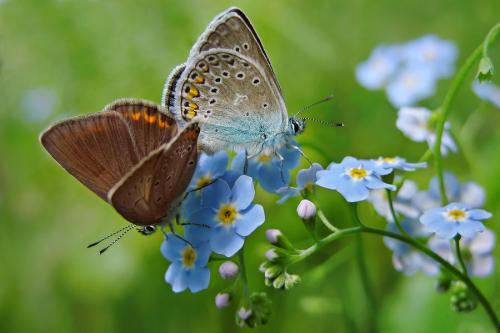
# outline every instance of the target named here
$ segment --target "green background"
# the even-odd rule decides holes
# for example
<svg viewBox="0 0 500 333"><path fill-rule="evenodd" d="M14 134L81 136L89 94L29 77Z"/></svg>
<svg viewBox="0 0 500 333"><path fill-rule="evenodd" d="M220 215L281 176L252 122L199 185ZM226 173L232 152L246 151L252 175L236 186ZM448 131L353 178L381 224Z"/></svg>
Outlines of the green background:
<svg viewBox="0 0 500 333"><path fill-rule="evenodd" d="M354 69L378 43L400 43L430 33L455 41L460 51L459 64L476 46L499 18L500 2L491 0L394 1L390 0L310 1L194 1L0 0L0 332L215 332L239 330L233 322L235 308L220 311L213 306L215 294L227 285L216 275L217 265L212 266L211 288L198 294L173 294L163 278L168 263L159 253L160 233L147 238L131 233L103 257L84 247L90 242L124 225L124 221L112 208L73 179L48 156L38 142L38 134L54 120L100 110L106 104L118 97L140 97L159 102L164 81L172 67L184 61L192 44L214 16L233 4L241 7L251 19L261 37L277 73L290 113L333 92L335 100L309 113L321 119L345 122L346 128L338 129L312 124L298 140L312 159L326 165L347 155L363 158L399 155L415 162L423 153L427 146L409 141L395 127L396 111L387 101L383 92L369 92L355 82ZM365 331L367 307L355 263L352 240L344 240L292 268L304 281L288 293L267 289L257 268L267 247L263 231L271 226L282 229L297 245L308 246L312 242L295 213L296 199L277 207L276 197L260 191L256 200L266 208L266 224L246 241L251 290L267 290L274 303L270 323L259 332L326 332ZM449 311L448 296L433 292L434 280L419 274L408 278L393 269L390 254L379 237L365 236L369 272L377 299L377 316L380 332L488 332L492 329L482 308L470 314L459 315ZM455 172L462 181L473 180L484 186L488 192L486 208L496 216L486 223L490 228L499 231L500 112L475 98L466 84L454 106L450 119L455 130L463 139L464 154L455 154L445 160L446 169ZM352 223L345 203L336 192L319 191L322 206L337 225L346 226ZM499 273L477 282L499 313ZM27 97L35 88L45 90L48 115L32 114L43 105L27 106ZM433 109L439 105L450 82L442 80L434 97L421 103ZM365 203L362 216L367 224L381 227L385 225ZM410 174L425 189L432 174L433 168Z"/></svg>

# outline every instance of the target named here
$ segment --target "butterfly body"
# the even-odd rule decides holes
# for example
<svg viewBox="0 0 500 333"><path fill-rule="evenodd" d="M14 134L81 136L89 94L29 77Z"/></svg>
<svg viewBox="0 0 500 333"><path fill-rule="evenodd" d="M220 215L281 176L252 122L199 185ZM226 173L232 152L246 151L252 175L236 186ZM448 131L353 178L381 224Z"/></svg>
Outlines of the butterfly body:
<svg viewBox="0 0 500 333"><path fill-rule="evenodd" d="M192 121L199 121L201 128L199 145L202 150L211 153L222 149L245 150L251 155L276 153L278 149L285 145L291 144L293 137L301 132L304 126L302 120L289 118L279 85L274 74L271 64L255 31L246 16L238 8L231 8L214 19L192 48L187 62L173 70L167 80L163 94L162 104L169 108L179 123L186 124Z"/></svg>
<svg viewBox="0 0 500 333"><path fill-rule="evenodd" d="M196 144L199 132L198 124L194 123L179 131L174 119L163 112L161 108L147 101L126 99L117 101L107 106L103 111L62 121L53 125L41 135L41 143L60 165L91 190L114 207L128 221L139 226L157 225L168 221L175 211L193 175L197 159L197 149Z"/></svg>

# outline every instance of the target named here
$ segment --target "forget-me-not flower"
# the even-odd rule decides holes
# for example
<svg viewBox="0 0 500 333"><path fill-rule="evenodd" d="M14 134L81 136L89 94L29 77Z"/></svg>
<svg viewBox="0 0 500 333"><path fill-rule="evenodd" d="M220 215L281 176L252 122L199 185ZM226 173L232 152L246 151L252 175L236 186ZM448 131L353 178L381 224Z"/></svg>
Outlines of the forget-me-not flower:
<svg viewBox="0 0 500 333"><path fill-rule="evenodd" d="M386 188L392 190L396 189L394 185L384 183L380 177L392 171L384 168L381 172L376 172L375 162L371 161L365 161L350 157L345 157L341 163L331 163L326 170L317 171L317 179L316 184L329 189L336 190L349 202L356 202L365 200L368 198L370 190Z"/></svg>
<svg viewBox="0 0 500 333"><path fill-rule="evenodd" d="M493 214L481 209L470 209L467 205L460 203L452 203L444 207L429 209L420 217L420 222L427 227L429 231L435 232L438 237L442 238L451 239L458 234L464 237L472 238L478 233L484 230L485 227L481 221L490 218Z"/></svg>
<svg viewBox="0 0 500 333"><path fill-rule="evenodd" d="M185 236L189 243L174 235L168 234L161 247L161 252L166 259L168 259L171 263L165 275L165 281L172 285L172 290L177 293L183 291L188 288L194 293L207 288L210 280L210 271L207 266L211 251L208 243L196 241L187 234Z"/></svg>
<svg viewBox="0 0 500 333"><path fill-rule="evenodd" d="M390 170L392 172L394 169L406 171L414 171L418 168L427 168L427 162L415 163L411 163L406 161L406 159L397 156L395 157L380 157L374 161L377 168L381 168Z"/></svg>
<svg viewBox="0 0 500 333"><path fill-rule="evenodd" d="M409 245L393 238L384 237L384 244L393 251L393 257L392 255L393 264L397 271L402 272L407 275L411 275L421 270L424 274L432 276L439 274L439 265L420 251L416 250ZM426 232L418 221L410 219L406 219L401 222L401 224L404 230L414 238L428 237L430 234ZM394 222L387 225L387 230L396 233L401 233Z"/></svg>
<svg viewBox="0 0 500 333"><path fill-rule="evenodd" d="M421 211L413 205L413 197L418 193L418 189L416 183L410 180L406 180L401 187L394 198L393 201L394 210L398 213L410 219L416 219L421 215ZM389 222L393 222L393 218L390 209L386 191L384 190L372 190L368 199L372 204L376 212L383 217Z"/></svg>
<svg viewBox="0 0 500 333"><path fill-rule="evenodd" d="M296 179L297 187L290 187L288 186L278 189L276 193L281 196L281 197L278 203L283 203L289 198L301 195L300 194L302 190L312 190L315 184L317 179L316 175L318 171L323 170L323 167L317 163L313 163L309 168L303 169L298 172Z"/></svg>
<svg viewBox="0 0 500 333"><path fill-rule="evenodd" d="M356 76L359 83L367 89L380 89L384 87L397 70L401 60L401 55L400 48L396 46L386 46L382 45L374 49L368 60L359 64L356 68Z"/></svg>
<svg viewBox="0 0 500 333"><path fill-rule="evenodd" d="M484 277L491 275L494 269L495 264L493 255L493 251L495 244L495 234L487 228L484 231L476 235L472 238L462 238L460 241L460 246L463 258L467 267L467 271L471 276ZM453 264L457 264L458 260L449 240L436 237L432 237L428 243L429 248L451 263Z"/></svg>
<svg viewBox="0 0 500 333"><path fill-rule="evenodd" d="M493 104L498 108L500 108L500 87L490 82L482 82L482 83L477 80L475 80L472 85L472 89L475 94L480 98Z"/></svg>
<svg viewBox="0 0 500 333"><path fill-rule="evenodd" d="M435 78L431 69L420 66L411 66L403 69L397 75L387 86L386 90L387 96L392 105L398 108L408 106L413 106L420 100L433 96L435 89Z"/></svg>
<svg viewBox="0 0 500 333"><path fill-rule="evenodd" d="M426 141L431 149L433 148L436 138L435 130L430 127L430 121L432 116L432 112L426 108L416 107L404 107L399 110L396 125L404 134L412 140L418 142ZM456 144L447 130L450 126L448 122L445 125L445 129L443 133L441 147L441 152L443 155L447 155L448 150L455 151L457 150Z"/></svg>
<svg viewBox="0 0 500 333"><path fill-rule="evenodd" d="M296 168L299 164L301 155L298 150L284 146L277 151L283 157L283 161L281 161L275 156L265 154L261 154L248 160L248 167L247 174L259 182L261 186L265 191L273 193L284 186L288 185L290 178L290 174L289 170ZM245 160L245 152L240 152L234 157L231 168L241 174L243 171ZM298 144L294 143L292 144L295 146Z"/></svg>
<svg viewBox="0 0 500 333"><path fill-rule="evenodd" d="M258 227L264 223L265 217L263 207L259 205L252 204L255 194L252 178L243 174L237 179L231 188L224 180L220 179L210 186L205 189L202 194L201 208L190 216L188 222L195 225L207 225L210 231L203 234L206 234L212 251L229 257L235 254L243 245L245 237L249 235Z"/></svg>

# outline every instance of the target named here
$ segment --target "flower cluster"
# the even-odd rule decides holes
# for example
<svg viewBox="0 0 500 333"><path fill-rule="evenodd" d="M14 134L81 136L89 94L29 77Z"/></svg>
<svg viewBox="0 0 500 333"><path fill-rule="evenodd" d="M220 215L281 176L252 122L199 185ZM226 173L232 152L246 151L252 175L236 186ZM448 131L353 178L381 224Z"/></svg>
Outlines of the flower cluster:
<svg viewBox="0 0 500 333"><path fill-rule="evenodd" d="M432 96L435 90L436 80L448 77L453 73L458 52L456 47L452 42L441 39L433 35L428 35L403 44L393 45L382 45L374 49L368 60L359 64L356 69L356 76L359 83L368 89L385 89L388 99L394 107L412 106L419 101Z"/></svg>

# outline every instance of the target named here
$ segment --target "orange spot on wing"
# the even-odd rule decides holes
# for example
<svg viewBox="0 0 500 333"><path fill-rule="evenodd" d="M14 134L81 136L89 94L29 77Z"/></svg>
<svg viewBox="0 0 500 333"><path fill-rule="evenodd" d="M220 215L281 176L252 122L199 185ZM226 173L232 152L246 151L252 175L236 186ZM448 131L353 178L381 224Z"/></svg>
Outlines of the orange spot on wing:
<svg viewBox="0 0 500 333"><path fill-rule="evenodd" d="M144 113L144 119L146 122L151 124L155 122L156 120L156 115L152 114L154 115L149 115L146 113Z"/></svg>
<svg viewBox="0 0 500 333"><path fill-rule="evenodd" d="M203 84L205 82L205 78L202 76L197 76L195 80L194 79L195 83L199 84Z"/></svg>
<svg viewBox="0 0 500 333"><path fill-rule="evenodd" d="M140 120L141 115L140 112L133 112L131 116L131 117L133 121L137 121Z"/></svg>

